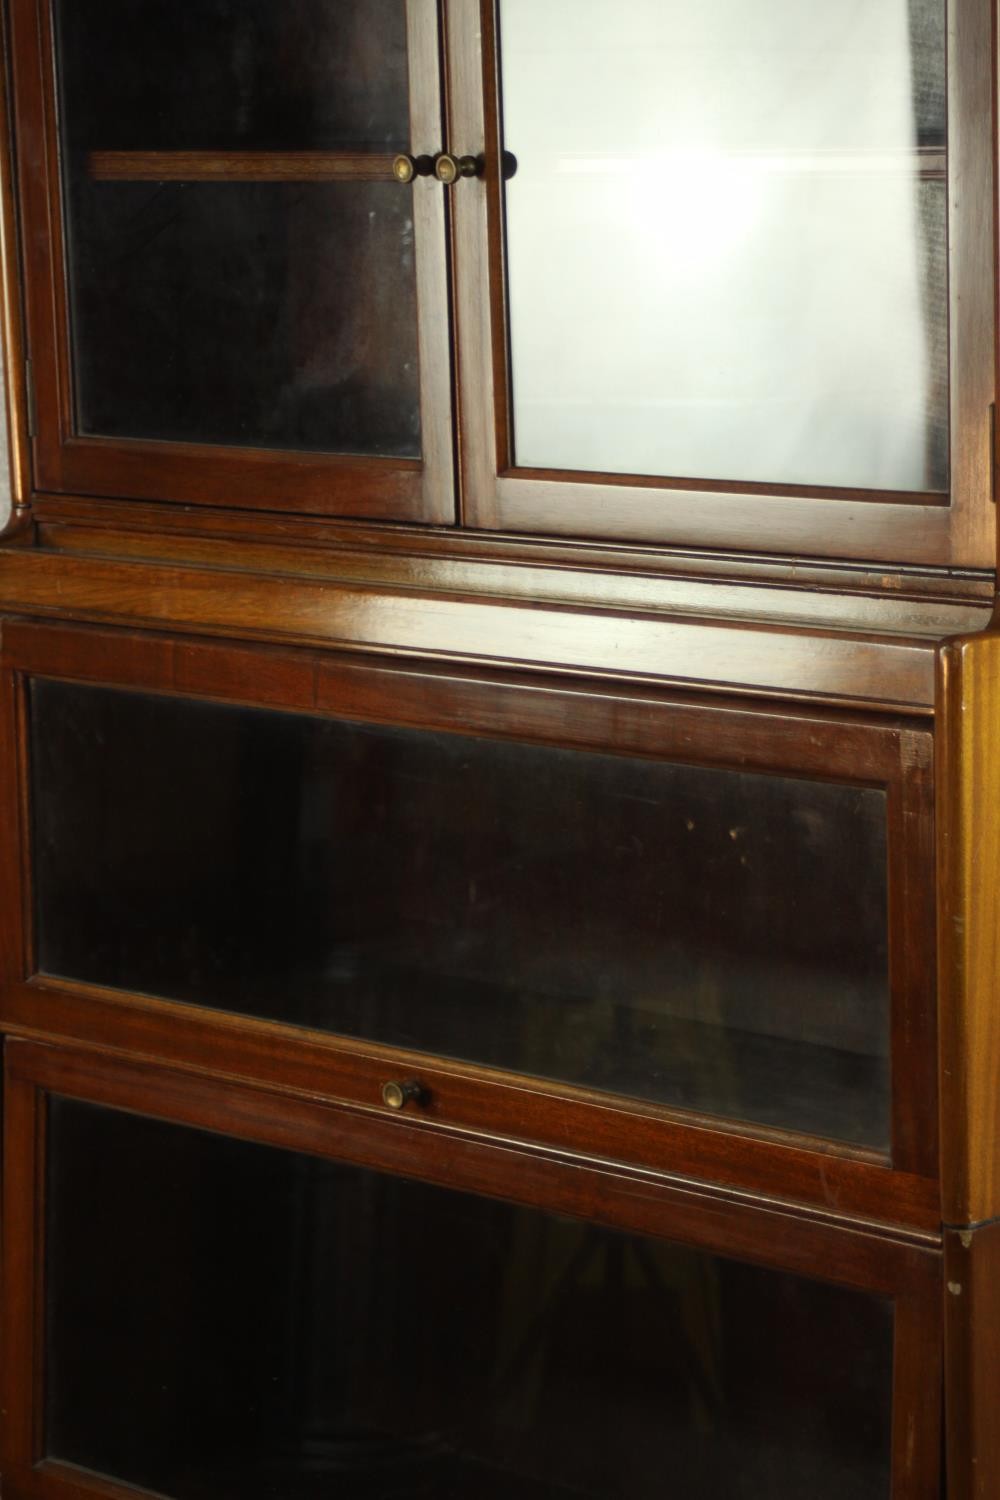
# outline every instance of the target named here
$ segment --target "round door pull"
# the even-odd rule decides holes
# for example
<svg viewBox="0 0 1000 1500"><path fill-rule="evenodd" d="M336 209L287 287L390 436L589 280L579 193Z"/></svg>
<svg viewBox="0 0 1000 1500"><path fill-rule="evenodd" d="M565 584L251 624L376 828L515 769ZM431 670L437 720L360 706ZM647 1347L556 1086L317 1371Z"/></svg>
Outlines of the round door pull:
<svg viewBox="0 0 1000 1500"><path fill-rule="evenodd" d="M396 181L404 185L411 183L417 177L427 177L434 174L435 165L433 159L428 156L413 157L407 154L399 154L393 159L392 170L393 176Z"/></svg>
<svg viewBox="0 0 1000 1500"><path fill-rule="evenodd" d="M411 1081L403 1082L391 1081L384 1084L381 1091L383 1103L389 1108L395 1111L400 1111L406 1108L409 1103L419 1103L423 1096L423 1091L418 1083Z"/></svg>
<svg viewBox="0 0 1000 1500"><path fill-rule="evenodd" d="M480 159L471 155L464 155L460 157L445 152L438 155L434 164L435 175L439 181L446 185L454 184L461 177L469 178L479 176L481 169Z"/></svg>

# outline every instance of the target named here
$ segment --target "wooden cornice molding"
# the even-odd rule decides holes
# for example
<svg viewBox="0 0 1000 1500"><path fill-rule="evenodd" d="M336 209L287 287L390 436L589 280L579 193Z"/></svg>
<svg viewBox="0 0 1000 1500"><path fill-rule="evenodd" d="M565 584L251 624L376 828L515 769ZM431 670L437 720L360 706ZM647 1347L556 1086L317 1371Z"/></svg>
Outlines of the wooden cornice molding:
<svg viewBox="0 0 1000 1500"><path fill-rule="evenodd" d="M977 605L788 595L786 590L712 589L671 580L648 580L643 587L614 577L584 586L571 570L539 581L530 569L519 578L523 593L503 570L477 574L478 592L472 594L469 572L446 561L414 568L405 562L312 561L314 572L297 571L294 557L279 557L273 548L238 554L230 544L201 542L184 561L143 556L141 543L106 540L109 556L81 555L69 549L6 547L0 549L0 608L8 614L71 619L234 639L249 639L534 671L687 687L692 689L929 714L935 701L935 660L941 636L987 616Z"/></svg>

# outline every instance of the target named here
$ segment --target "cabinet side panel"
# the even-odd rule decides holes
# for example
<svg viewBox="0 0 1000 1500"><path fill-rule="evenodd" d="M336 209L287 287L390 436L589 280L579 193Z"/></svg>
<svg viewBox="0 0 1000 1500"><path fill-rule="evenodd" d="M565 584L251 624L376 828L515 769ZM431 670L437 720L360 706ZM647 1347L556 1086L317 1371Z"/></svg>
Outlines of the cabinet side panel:
<svg viewBox="0 0 1000 1500"><path fill-rule="evenodd" d="M973 1232L952 1232L945 1238L946 1268L945 1312L947 1397L946 1422L949 1500L986 1500L1000 1492L1000 1429L995 1418L1000 1396L1000 1227L996 1223Z"/></svg>
<svg viewBox="0 0 1000 1500"><path fill-rule="evenodd" d="M946 1224L962 1228L1000 1216L1000 1094L995 1087L1000 1061L1000 1022L995 995L1000 956L1000 746L1000 638L993 632L945 645L939 659L940 741L938 751L939 992L940 1000L943 1213Z"/></svg>

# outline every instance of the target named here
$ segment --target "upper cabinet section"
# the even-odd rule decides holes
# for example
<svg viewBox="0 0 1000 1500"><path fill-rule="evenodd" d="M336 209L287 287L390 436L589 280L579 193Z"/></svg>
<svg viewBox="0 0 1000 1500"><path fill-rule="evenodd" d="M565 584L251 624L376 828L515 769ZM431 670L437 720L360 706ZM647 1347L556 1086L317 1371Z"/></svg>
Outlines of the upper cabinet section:
<svg viewBox="0 0 1000 1500"><path fill-rule="evenodd" d="M931 565L993 565L991 441L995 364L993 79L990 0L872 0L845 10L785 0L440 0L198 0L180 11L166 0L10 0L30 337L37 397L36 482L42 491L442 523L531 534Z"/></svg>
<svg viewBox="0 0 1000 1500"><path fill-rule="evenodd" d="M38 474L41 488L401 519L453 519L444 189L423 177L401 182L396 158L438 149L441 137L439 38L434 0L202 0L179 11L169 0L55 0L16 5L15 58L22 104L29 212L42 212L42 155L47 163L51 235L31 241L32 329L39 417ZM37 37L42 90L36 100L29 57Z"/></svg>

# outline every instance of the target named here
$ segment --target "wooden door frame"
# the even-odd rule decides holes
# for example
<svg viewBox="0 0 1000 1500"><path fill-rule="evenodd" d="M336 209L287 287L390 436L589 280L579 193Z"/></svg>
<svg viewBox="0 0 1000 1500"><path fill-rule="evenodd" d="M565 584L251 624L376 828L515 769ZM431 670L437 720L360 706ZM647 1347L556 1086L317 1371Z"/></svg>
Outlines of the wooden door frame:
<svg viewBox="0 0 1000 1500"><path fill-rule="evenodd" d="M947 0L949 117L951 456L951 495L922 495L649 478L516 468L511 443L504 248L504 196L498 67L499 0L444 0L449 56L449 134L454 150L483 156L483 179L459 183L453 193L456 250L464 523L472 527L545 535L865 560L975 567L992 567L995 557L991 410L996 390L995 202L996 166L994 119L994 27L990 0Z"/></svg>
<svg viewBox="0 0 1000 1500"><path fill-rule="evenodd" d="M399 190L414 193L417 307L423 458L399 459L78 435L75 431L67 269L58 131L52 0L7 0L23 249L24 288L37 429L32 442L35 490L331 516L451 524L455 517L447 211L444 189L432 178L421 177ZM411 82L411 149L414 155L434 155L442 149L444 123L437 0L406 0Z"/></svg>

